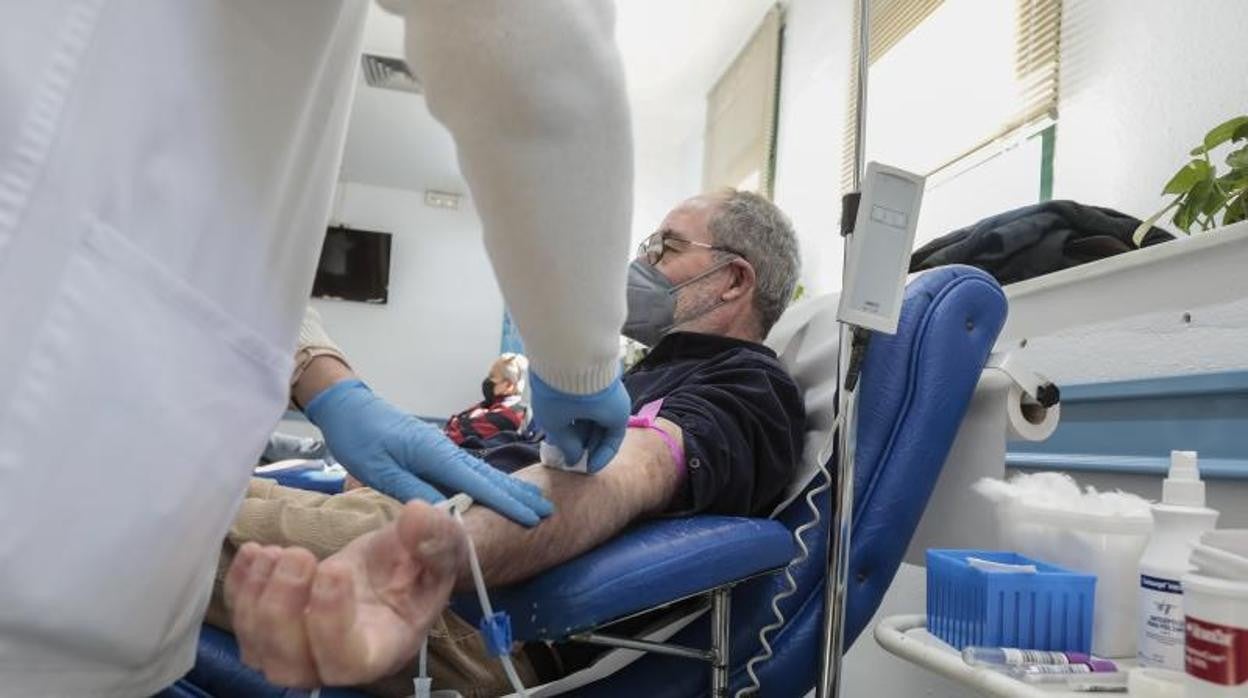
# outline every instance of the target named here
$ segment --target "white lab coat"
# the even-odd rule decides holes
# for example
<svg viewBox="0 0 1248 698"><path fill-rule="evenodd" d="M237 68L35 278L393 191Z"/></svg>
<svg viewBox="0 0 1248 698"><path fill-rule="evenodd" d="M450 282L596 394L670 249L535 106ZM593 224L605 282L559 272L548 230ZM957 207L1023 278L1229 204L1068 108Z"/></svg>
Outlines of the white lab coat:
<svg viewBox="0 0 1248 698"><path fill-rule="evenodd" d="M0 695L146 695L162 689L190 667L220 545L241 498L247 474L285 406L298 326L308 297L344 139L367 5L363 0L6 0L0 4ZM426 87L430 108L452 131L502 289L527 341L532 365L552 386L588 394L606 387L617 373L618 329L622 324L632 177L630 136L622 67L612 38L615 13L609 0L429 0L391 3L408 16L407 54Z"/></svg>
<svg viewBox="0 0 1248 698"><path fill-rule="evenodd" d="M0 696L150 695L189 669L221 542L239 501L249 469L286 404L294 341L311 284L343 144L367 4L363 0L29 0L0 6Z"/></svg>

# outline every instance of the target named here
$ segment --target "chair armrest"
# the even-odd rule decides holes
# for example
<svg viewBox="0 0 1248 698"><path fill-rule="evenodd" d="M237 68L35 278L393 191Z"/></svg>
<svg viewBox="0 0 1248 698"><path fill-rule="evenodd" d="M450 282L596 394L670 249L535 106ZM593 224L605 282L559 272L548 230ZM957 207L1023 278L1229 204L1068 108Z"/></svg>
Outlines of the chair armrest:
<svg viewBox="0 0 1248 698"><path fill-rule="evenodd" d="M555 640L655 607L785 566L796 552L790 532L781 524L773 520L718 516L699 516L648 522L631 529L603 545L520 585L490 591L492 605L509 613L515 640ZM456 611L475 621L480 612L474 597L466 594L455 601Z"/></svg>

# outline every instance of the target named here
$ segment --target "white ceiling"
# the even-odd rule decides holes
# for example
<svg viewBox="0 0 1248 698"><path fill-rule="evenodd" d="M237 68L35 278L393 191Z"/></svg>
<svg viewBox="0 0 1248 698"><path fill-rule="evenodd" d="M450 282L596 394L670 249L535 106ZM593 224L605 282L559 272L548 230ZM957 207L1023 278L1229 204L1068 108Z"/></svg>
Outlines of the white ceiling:
<svg viewBox="0 0 1248 698"><path fill-rule="evenodd" d="M361 77L351 115L340 174L340 180L420 192L431 189L463 193L466 188L456 162L454 144L447 130L434 119L425 106L424 98L411 93L368 87Z"/></svg>
<svg viewBox="0 0 1248 698"><path fill-rule="evenodd" d="M706 93L762 20L774 0L618 0L616 33L628 80L637 150L668 148L701 134ZM428 188L463 190L450 137L429 115L420 96L366 87L361 81L353 111L342 171L343 180L419 191ZM373 5L366 22L364 50L385 55L402 56L403 21Z"/></svg>

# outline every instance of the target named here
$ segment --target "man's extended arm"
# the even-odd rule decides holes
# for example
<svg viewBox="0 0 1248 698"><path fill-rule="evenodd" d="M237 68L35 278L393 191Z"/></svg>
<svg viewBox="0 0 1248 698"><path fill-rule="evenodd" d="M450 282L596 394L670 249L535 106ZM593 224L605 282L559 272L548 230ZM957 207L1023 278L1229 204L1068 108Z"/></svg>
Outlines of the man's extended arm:
<svg viewBox="0 0 1248 698"><path fill-rule="evenodd" d="M308 550L246 543L239 549L224 584L243 661L277 684L305 687L365 683L393 673L413 656L455 587L470 586L464 532L444 514L419 501L406 504L398 520L361 537L319 564ZM662 510L678 491L680 480L664 441L653 431L632 429L611 465L594 477L548 470L538 466L522 472L524 478L539 484L557 504L558 512L534 530L526 530L479 506L465 514L465 526L478 552L487 581L496 584L522 579L592 548L640 517ZM679 439L679 428L661 419L659 424Z"/></svg>
<svg viewBox="0 0 1248 698"><path fill-rule="evenodd" d="M305 406L317 395L326 389L339 382L356 378L356 374L344 360L336 356L330 355L320 355L311 359L301 373L299 379L292 385L291 393L294 403L299 406Z"/></svg>
<svg viewBox="0 0 1248 698"><path fill-rule="evenodd" d="M539 526L529 529L517 525L487 509L474 507L463 516L466 530L476 549L487 584L491 586L507 584L527 578L587 551L608 540L636 520L662 511L676 495L680 481L672 456L660 435L650 429L629 429L620 451L609 466L594 476L559 471L535 465L518 472L515 476L538 485L555 507L555 512ZM680 444L681 427L660 419L658 424ZM457 579L457 589L467 589L473 583L469 572L465 567Z"/></svg>

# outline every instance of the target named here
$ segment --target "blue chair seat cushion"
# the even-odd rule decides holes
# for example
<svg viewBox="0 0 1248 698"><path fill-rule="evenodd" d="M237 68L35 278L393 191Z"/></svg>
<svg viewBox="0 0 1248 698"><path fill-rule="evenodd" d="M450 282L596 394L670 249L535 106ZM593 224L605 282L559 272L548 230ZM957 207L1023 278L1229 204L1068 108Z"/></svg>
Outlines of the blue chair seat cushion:
<svg viewBox="0 0 1248 698"><path fill-rule="evenodd" d="M531 581L490 592L494 608L508 611L515 640L554 640L715 587L725 580L738 580L782 567L796 554L791 534L779 521L725 516L700 516L648 522ZM454 609L473 623L481 615L474 596L465 595L455 600Z"/></svg>

